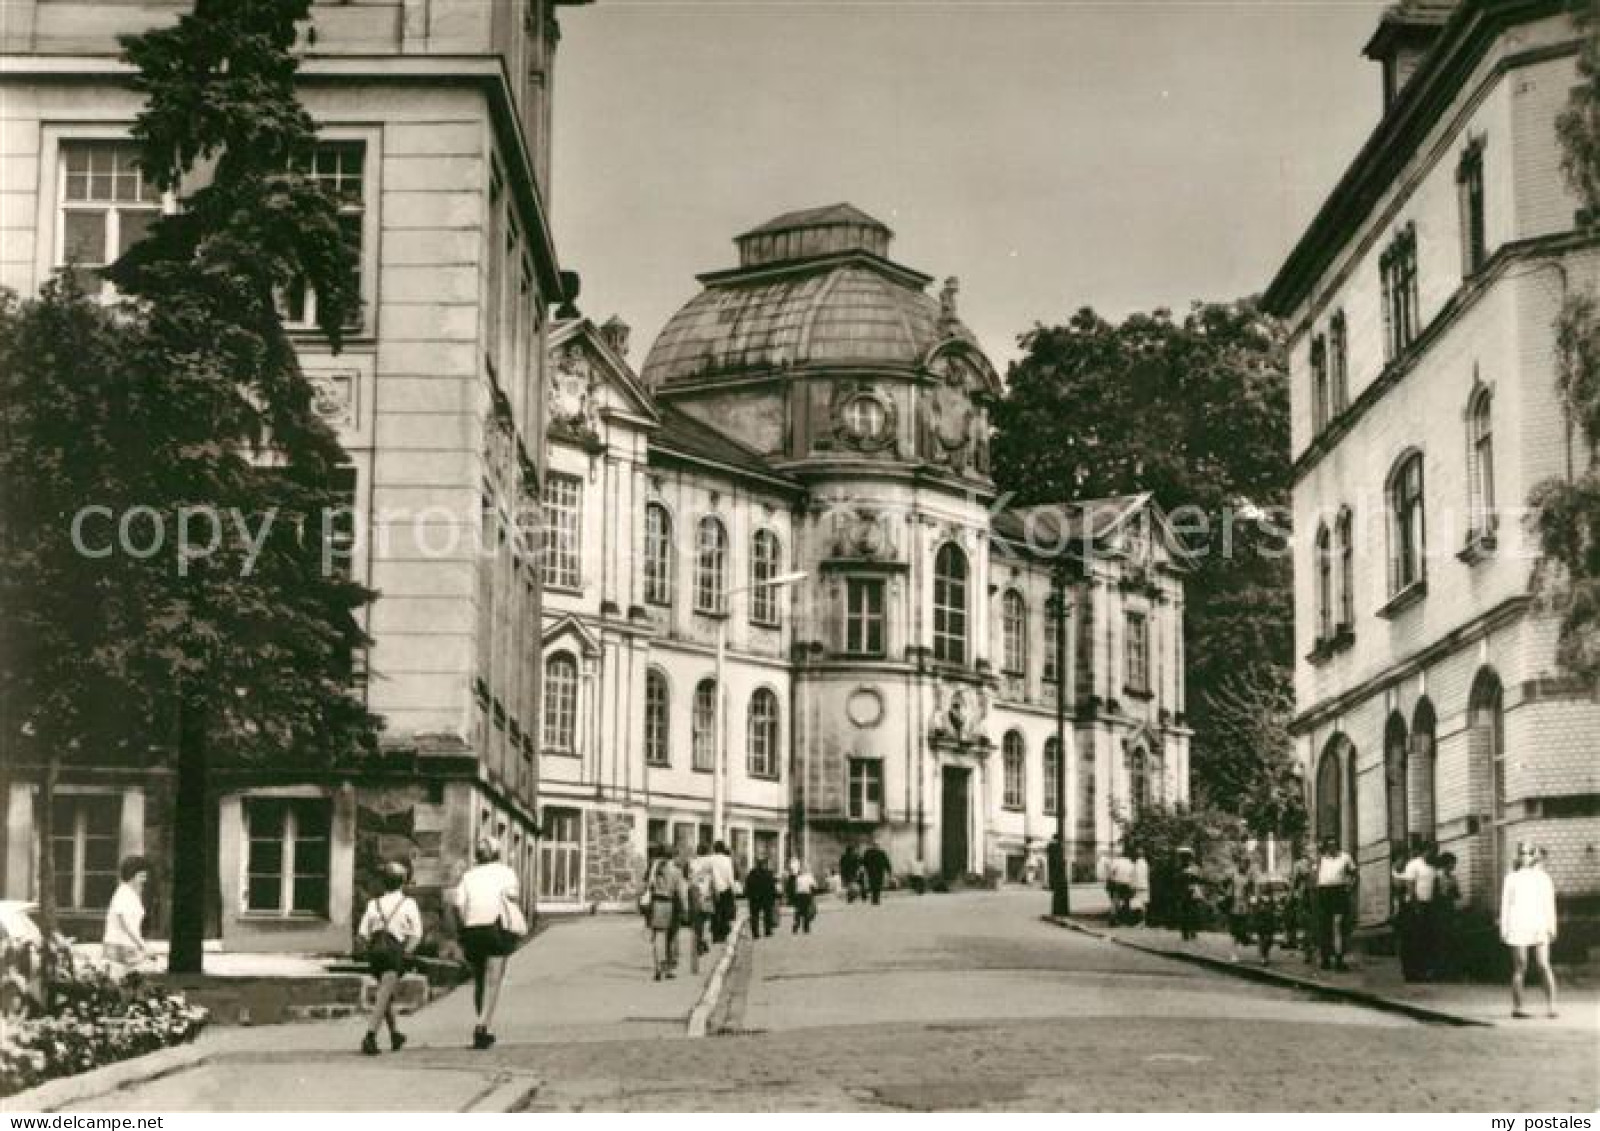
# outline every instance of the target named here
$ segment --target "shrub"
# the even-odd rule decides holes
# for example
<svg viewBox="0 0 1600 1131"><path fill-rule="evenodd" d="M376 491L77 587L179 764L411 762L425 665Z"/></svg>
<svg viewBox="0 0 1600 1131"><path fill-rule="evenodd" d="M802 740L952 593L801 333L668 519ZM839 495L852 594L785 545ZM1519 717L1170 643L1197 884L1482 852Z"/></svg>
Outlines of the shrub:
<svg viewBox="0 0 1600 1131"><path fill-rule="evenodd" d="M8 1019L0 1036L0 1095L9 1095L58 1077L70 1075L192 1040L207 1023L208 1012L132 973L122 980L101 969L77 965L67 947L53 943L48 956L51 975L43 984L42 995L28 994L26 1015ZM14 955L6 955L10 971Z"/></svg>

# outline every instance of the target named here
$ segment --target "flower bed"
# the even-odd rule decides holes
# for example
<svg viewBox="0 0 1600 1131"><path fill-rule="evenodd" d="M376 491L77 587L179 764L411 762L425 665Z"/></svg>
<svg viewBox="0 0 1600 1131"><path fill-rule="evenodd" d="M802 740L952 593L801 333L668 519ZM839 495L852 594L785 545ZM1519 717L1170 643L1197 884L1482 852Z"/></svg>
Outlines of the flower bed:
<svg viewBox="0 0 1600 1131"><path fill-rule="evenodd" d="M29 996L26 1010L19 1016L8 1017L0 1034L0 1096L13 1094L41 1083L192 1040L209 1020L205 1009L189 1004L181 994L170 994L132 974L120 980L105 971L75 963L67 947L55 947L45 968L51 972L42 982L42 994ZM6 953L6 968L14 970L24 956ZM38 956L27 956L27 966L37 961Z"/></svg>

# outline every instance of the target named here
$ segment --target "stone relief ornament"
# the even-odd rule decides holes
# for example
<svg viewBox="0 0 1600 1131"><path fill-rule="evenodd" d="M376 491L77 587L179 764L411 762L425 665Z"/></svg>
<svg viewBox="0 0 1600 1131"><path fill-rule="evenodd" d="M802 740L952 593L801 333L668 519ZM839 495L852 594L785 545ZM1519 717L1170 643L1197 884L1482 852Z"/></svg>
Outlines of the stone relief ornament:
<svg viewBox="0 0 1600 1131"><path fill-rule="evenodd" d="M921 401L921 427L924 456L934 463L946 465L959 472L965 469L970 456L978 414L969 392L974 387L976 375L966 360L944 353L929 362L929 369L936 379L935 383L924 391Z"/></svg>
<svg viewBox="0 0 1600 1131"><path fill-rule="evenodd" d="M600 377L597 369L585 352L569 344L557 353L549 372L548 387L548 410L550 425L590 436L597 435L599 430L599 399Z"/></svg>
<svg viewBox="0 0 1600 1131"><path fill-rule="evenodd" d="M833 511L832 556L837 557L877 559L894 557L896 549L889 523L889 517L873 509L842 507Z"/></svg>
<svg viewBox="0 0 1600 1131"><path fill-rule="evenodd" d="M342 371L307 372L307 378L312 388L312 407L317 416L332 427L354 428L357 423L357 400L358 374L353 371Z"/></svg>

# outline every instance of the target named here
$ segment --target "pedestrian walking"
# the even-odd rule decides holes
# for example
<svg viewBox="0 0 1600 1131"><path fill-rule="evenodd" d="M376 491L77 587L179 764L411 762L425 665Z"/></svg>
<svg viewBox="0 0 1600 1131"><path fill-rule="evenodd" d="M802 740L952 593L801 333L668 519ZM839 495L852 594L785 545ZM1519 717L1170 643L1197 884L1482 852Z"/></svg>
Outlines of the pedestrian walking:
<svg viewBox="0 0 1600 1131"><path fill-rule="evenodd" d="M734 866L725 843L718 841L713 844L708 862L713 899L712 942L721 943L726 941L736 917L736 876Z"/></svg>
<svg viewBox="0 0 1600 1131"><path fill-rule="evenodd" d="M1284 945L1287 950L1303 946L1307 963L1314 960L1314 931L1312 927L1312 874L1311 861L1303 843L1295 845L1289 880L1289 891L1284 912Z"/></svg>
<svg viewBox="0 0 1600 1131"><path fill-rule="evenodd" d="M691 937L691 972L699 973L699 958L710 951L708 938L714 905L709 867L699 866L704 857L697 856L690 864L687 880L688 914Z"/></svg>
<svg viewBox="0 0 1600 1131"><path fill-rule="evenodd" d="M1253 941L1251 899L1256 880L1256 871L1253 859L1247 848L1241 845L1236 850L1232 869L1228 875L1225 903L1230 935L1233 945L1232 960L1239 961L1239 946L1247 946Z"/></svg>
<svg viewBox="0 0 1600 1131"><path fill-rule="evenodd" d="M1191 849L1181 847L1178 851L1178 873L1177 877L1180 933L1183 940L1194 940L1197 936L1201 907L1204 901L1204 878Z"/></svg>
<svg viewBox="0 0 1600 1131"><path fill-rule="evenodd" d="M149 864L143 856L133 855L124 859L119 868L120 882L108 906L103 933L103 954L113 973L119 976L148 960L149 952L142 933L145 911L143 893L148 882Z"/></svg>
<svg viewBox="0 0 1600 1131"><path fill-rule="evenodd" d="M1459 955L1459 910L1462 894L1459 880L1455 873L1457 859L1453 853L1444 852L1439 855L1435 894L1435 923L1434 946L1436 976L1443 981L1455 977L1460 969Z"/></svg>
<svg viewBox="0 0 1600 1131"><path fill-rule="evenodd" d="M1286 876L1253 869L1246 893L1250 917L1250 929L1255 939L1262 966L1269 965L1271 952L1278 932L1284 921L1289 898L1290 882Z"/></svg>
<svg viewBox="0 0 1600 1131"><path fill-rule="evenodd" d="M501 863L498 843L485 837L475 847L475 866L464 873L451 898L459 921L459 943L473 976L476 1019L472 1048L485 1051L496 1042L491 1029L508 958L517 944L516 928L521 922L519 881L513 870Z"/></svg>
<svg viewBox="0 0 1600 1131"><path fill-rule="evenodd" d="M1348 853L1341 850L1333 837L1323 838L1316 870L1315 900L1318 929L1318 945L1322 969L1346 970L1344 951L1345 937L1353 907L1352 896L1357 874L1355 862Z"/></svg>
<svg viewBox="0 0 1600 1131"><path fill-rule="evenodd" d="M1123 847L1119 845L1106 868L1106 888L1111 908L1110 924L1116 926L1128 921L1131 902L1134 894L1135 866Z"/></svg>
<svg viewBox="0 0 1600 1131"><path fill-rule="evenodd" d="M792 933L803 931L809 934L816 915L816 899L817 881L810 869L796 860L796 870L793 881L792 905L793 909L793 924Z"/></svg>
<svg viewBox="0 0 1600 1131"><path fill-rule="evenodd" d="M675 977L678 954L679 930L687 905L687 881L682 869L666 845L653 845L652 850L653 859L645 881L650 904L647 919L651 943L653 978L658 981Z"/></svg>
<svg viewBox="0 0 1600 1131"><path fill-rule="evenodd" d="M1513 959L1512 988L1513 1017L1520 1019L1530 1016L1523 1009L1524 983L1530 960L1536 965L1544 984L1548 1017L1557 1017L1557 988L1548 953L1557 933L1556 896L1553 881L1539 864L1539 849L1530 842L1520 842L1514 868L1505 878L1502 889L1500 912L1500 930L1502 939L1511 950Z"/></svg>
<svg viewBox="0 0 1600 1131"><path fill-rule="evenodd" d="M892 866L888 854L873 841L869 841L862 857L862 870L865 875L867 892L873 905L879 905L885 881L891 871Z"/></svg>
<svg viewBox="0 0 1600 1131"><path fill-rule="evenodd" d="M1147 925L1149 916L1151 891L1151 881L1149 864L1141 848L1133 851L1133 894L1129 904L1130 914L1135 925Z"/></svg>
<svg viewBox="0 0 1600 1131"><path fill-rule="evenodd" d="M1409 983L1431 980L1436 959L1434 954L1435 902L1437 883L1437 871L1429 861L1430 848L1420 841L1414 844L1402 869L1394 873L1394 881L1398 885L1400 901L1396 917L1397 947L1404 979Z"/></svg>
<svg viewBox="0 0 1600 1131"><path fill-rule="evenodd" d="M861 859L853 841L847 844L840 859L839 872L840 878L846 897L847 903L853 903L861 894L860 884Z"/></svg>
<svg viewBox="0 0 1600 1131"><path fill-rule="evenodd" d="M748 904L752 937L772 936L777 926L778 883L764 854L755 861L745 880L745 894Z"/></svg>
<svg viewBox="0 0 1600 1131"><path fill-rule="evenodd" d="M361 1049L365 1055L378 1055L377 1033L387 1023L392 1051L400 1051L407 1039L398 1027L393 1000L399 982L423 937L421 913L416 903L404 890L409 874L408 866L398 861L389 861L381 871L382 895L368 901L358 928L370 973L378 984Z"/></svg>

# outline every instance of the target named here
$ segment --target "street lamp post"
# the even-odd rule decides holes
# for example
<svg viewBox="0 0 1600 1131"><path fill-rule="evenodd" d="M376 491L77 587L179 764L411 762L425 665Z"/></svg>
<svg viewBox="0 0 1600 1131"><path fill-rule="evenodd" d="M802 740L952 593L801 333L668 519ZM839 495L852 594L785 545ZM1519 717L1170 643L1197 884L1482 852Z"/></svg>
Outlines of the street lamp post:
<svg viewBox="0 0 1600 1131"><path fill-rule="evenodd" d="M1070 915L1070 881L1067 847L1067 789L1066 706L1067 702L1066 627L1066 585L1062 571L1059 567L1054 573L1055 634L1056 714L1056 747L1058 760L1055 785L1056 793L1056 832L1054 858L1049 861L1052 884L1051 914L1055 916Z"/></svg>
<svg viewBox="0 0 1600 1131"><path fill-rule="evenodd" d="M724 836L724 819L727 766L726 754L728 744L725 729L726 704L725 667L727 624L731 611L731 598L740 594L762 588L780 588L803 580L809 575L804 571L795 571L725 592L722 601L722 616L718 618L714 678L715 686L713 735L714 741L713 803L712 822L714 840L722 840Z"/></svg>

